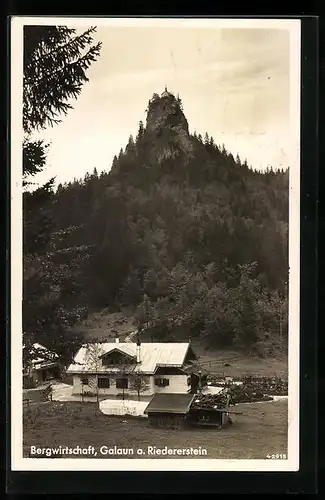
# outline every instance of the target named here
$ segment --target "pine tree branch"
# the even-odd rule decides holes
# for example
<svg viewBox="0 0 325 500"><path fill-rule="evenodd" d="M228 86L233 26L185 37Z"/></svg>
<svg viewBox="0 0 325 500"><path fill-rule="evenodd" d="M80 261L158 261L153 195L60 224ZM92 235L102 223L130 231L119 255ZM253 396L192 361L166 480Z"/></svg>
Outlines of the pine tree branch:
<svg viewBox="0 0 325 500"><path fill-rule="evenodd" d="M93 39L93 38L88 35L92 33L96 32L97 28L95 27L91 27L83 33L82 34L75 37L64 44L57 47L51 51L46 54L45 55L45 59L49 58L53 55L51 54L56 54L62 50L64 50L72 44L79 41L81 39L88 36L88 40L86 40L86 44L88 44L92 43Z"/></svg>
<svg viewBox="0 0 325 500"><path fill-rule="evenodd" d="M63 74L64 70L68 75L74 67L76 67L85 61L89 59L89 63L85 68L86 70L93 61L94 61L93 57L98 56L103 43L99 42L89 49L87 53L81 56L73 62L69 63L63 62L63 67L59 68L55 71L49 70L51 80L55 80L59 74ZM39 87L41 82L44 80L44 76L42 75L35 79L35 74L32 77L24 79L24 85L28 86L30 90ZM51 82L47 80L47 86L49 87L51 86ZM57 61L53 60L54 66L57 66Z"/></svg>

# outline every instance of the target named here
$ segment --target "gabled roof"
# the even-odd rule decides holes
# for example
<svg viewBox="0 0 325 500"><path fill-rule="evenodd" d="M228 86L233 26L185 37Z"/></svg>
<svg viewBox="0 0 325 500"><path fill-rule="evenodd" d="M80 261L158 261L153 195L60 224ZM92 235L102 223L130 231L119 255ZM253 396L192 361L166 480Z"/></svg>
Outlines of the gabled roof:
<svg viewBox="0 0 325 500"><path fill-rule="evenodd" d="M189 347L189 343L141 343L140 350L140 363L134 366L134 371L150 374L153 374L158 366L163 366L182 367ZM76 373L93 372L93 370L87 361L87 346L82 346L74 358L74 363L70 365L67 371L71 374ZM121 342L117 344L115 343L104 343L100 344L103 355L107 354L116 349L130 356L136 356L137 352L137 345L133 342ZM117 366L109 368L110 373L115 371L118 373L121 369ZM108 367L98 367L98 372L108 372Z"/></svg>
<svg viewBox="0 0 325 500"><path fill-rule="evenodd" d="M103 358L111 354L114 352L119 352L117 353L122 354L127 357L134 358L136 357L136 355L135 353L133 354L130 353L125 350L120 349L117 347L116 347L108 352L104 352L98 357Z"/></svg>
<svg viewBox="0 0 325 500"><path fill-rule="evenodd" d="M145 410L144 414L153 413L163 413L186 414L189 410L192 402L195 396L194 394L179 394L173 393L169 394L165 393L156 393Z"/></svg>

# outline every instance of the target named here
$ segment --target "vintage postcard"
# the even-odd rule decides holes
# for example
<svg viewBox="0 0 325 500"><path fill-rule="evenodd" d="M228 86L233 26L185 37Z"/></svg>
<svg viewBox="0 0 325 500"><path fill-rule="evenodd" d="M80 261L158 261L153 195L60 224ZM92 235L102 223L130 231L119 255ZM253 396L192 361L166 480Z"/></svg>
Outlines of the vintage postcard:
<svg viewBox="0 0 325 500"><path fill-rule="evenodd" d="M11 466L13 471L134 471L299 471L299 360L300 156L300 20L276 19L71 18L13 17L11 21Z"/></svg>

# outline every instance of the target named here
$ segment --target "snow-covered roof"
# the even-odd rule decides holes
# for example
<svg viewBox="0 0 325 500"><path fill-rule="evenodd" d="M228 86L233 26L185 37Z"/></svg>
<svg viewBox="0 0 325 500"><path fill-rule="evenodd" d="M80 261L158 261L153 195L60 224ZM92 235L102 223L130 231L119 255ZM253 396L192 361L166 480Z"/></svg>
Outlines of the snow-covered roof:
<svg viewBox="0 0 325 500"><path fill-rule="evenodd" d="M134 366L134 371L144 373L154 373L158 366L177 367L182 367L189 347L189 343L141 343L140 350L140 362ZM137 345L133 342L120 342L118 343L109 343L95 344L99 347L98 357L111 352L117 350L130 356L137 356ZM71 374L76 373L94 372L94 368L87 361L87 346L82 346L75 356L74 361L68 368L67 373ZM98 366L95 371L98 372L115 372L117 373L121 371L121 367L117 366Z"/></svg>
<svg viewBox="0 0 325 500"><path fill-rule="evenodd" d="M47 363L51 360L53 361L58 359L58 354L51 351L42 345L38 343L34 343L31 347L30 349L30 353L31 355L35 355L32 360L32 364L35 365L35 368L40 368L40 366L39 365L43 363ZM24 345L22 349L26 348Z"/></svg>

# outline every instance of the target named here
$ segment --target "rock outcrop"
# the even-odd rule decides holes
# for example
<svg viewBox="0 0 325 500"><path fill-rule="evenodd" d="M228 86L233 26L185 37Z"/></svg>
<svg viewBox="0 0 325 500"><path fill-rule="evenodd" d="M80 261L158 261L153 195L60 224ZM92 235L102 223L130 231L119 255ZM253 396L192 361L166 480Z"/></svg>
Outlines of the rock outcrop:
<svg viewBox="0 0 325 500"><path fill-rule="evenodd" d="M183 112L181 100L166 90L160 95L154 94L149 103L146 125L146 135L150 137L150 142L154 145L153 152L155 154L156 160L159 164L165 160L175 158L182 153L190 157L193 150L193 146L189 132L188 122Z"/></svg>

